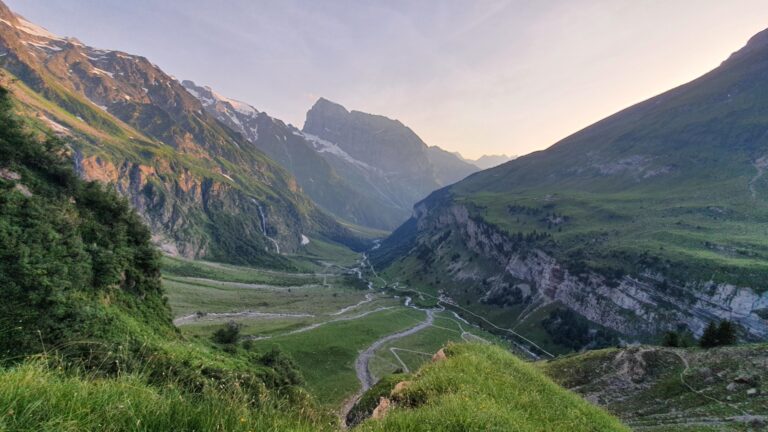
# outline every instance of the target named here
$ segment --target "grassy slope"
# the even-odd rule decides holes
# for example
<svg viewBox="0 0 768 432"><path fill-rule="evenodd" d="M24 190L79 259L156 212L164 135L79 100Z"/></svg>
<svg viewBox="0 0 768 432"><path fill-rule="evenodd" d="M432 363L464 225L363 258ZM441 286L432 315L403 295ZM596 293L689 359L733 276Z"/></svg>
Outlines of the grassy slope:
<svg viewBox="0 0 768 432"><path fill-rule="evenodd" d="M598 270L634 272L646 266L684 281L712 280L765 289L768 251L764 223L768 218L766 202L766 178L758 176L760 159L765 156L765 114L768 110L764 72L768 66L764 59L768 48L762 33L718 68L696 80L616 114L565 139L544 151L535 153L471 177L452 188L458 199L476 205L479 216L511 233L537 231L551 233L557 245L553 248L561 258L568 257L570 261L582 260ZM552 226L541 220L553 212L568 218L564 224ZM509 204L541 211L535 215L509 210Z"/></svg>
<svg viewBox="0 0 768 432"><path fill-rule="evenodd" d="M57 431L88 432L143 431L308 431L333 430L327 425L296 411L296 407L285 402L262 401L256 410L253 401L236 392L208 391L201 394L192 394L171 386L157 387L148 385L142 376L127 375L107 380L85 376L67 375L38 363L30 363L12 369L0 371L0 430L38 432Z"/></svg>
<svg viewBox="0 0 768 432"><path fill-rule="evenodd" d="M226 352L209 342L186 341L171 324L171 312L162 293L160 275L160 255L150 243L150 233L127 203L100 185L79 180L59 141L50 138L42 140L27 132L13 114L8 94L0 87L0 166L2 173L0 185L0 277L4 300L0 305L0 363L7 368L0 371L0 428L39 430L93 430L114 414L117 428L125 430L129 415L101 412L96 394L104 393L104 403L115 403L123 397L143 412L147 423L162 424L162 418L152 419L151 409L158 400L158 415L164 409L175 420L184 409L204 411L232 403L236 412L248 405L289 403L305 413L314 412L312 403L298 386L300 380L293 372L291 362L278 354L239 349ZM175 415L169 406L174 399L191 401ZM189 421L202 421L202 413ZM228 396L217 393L226 388Z"/></svg>
<svg viewBox="0 0 768 432"><path fill-rule="evenodd" d="M560 388L532 366L518 359L502 349L493 346L463 344L450 346L445 350L448 356L446 360L423 367L413 378L413 383L405 392L406 406L393 409L383 420L368 420L354 430L369 431L543 431L628 431L618 420L575 395Z"/></svg>
<svg viewBox="0 0 768 432"><path fill-rule="evenodd" d="M759 390L768 377L765 366L768 361L768 344L755 344L704 350L697 348L679 349L655 347L640 347L621 350L609 349L576 354L537 364L541 370L558 383L596 401L631 426L653 431L694 430L750 430L748 415L765 417L768 413L767 396L760 390L756 396L749 396L746 391L753 387ZM752 383L739 383L733 380L740 376L749 379ZM689 364L687 370L683 358Z"/></svg>

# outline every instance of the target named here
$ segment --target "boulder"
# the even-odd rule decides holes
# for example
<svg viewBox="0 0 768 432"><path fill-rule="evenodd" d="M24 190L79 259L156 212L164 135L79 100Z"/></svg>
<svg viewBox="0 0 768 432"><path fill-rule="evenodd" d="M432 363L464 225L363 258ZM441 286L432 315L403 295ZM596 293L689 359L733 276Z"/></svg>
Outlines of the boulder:
<svg viewBox="0 0 768 432"><path fill-rule="evenodd" d="M371 416L372 419L383 419L386 415L390 407L391 403L389 399L385 397L381 397L378 406L374 410Z"/></svg>
<svg viewBox="0 0 768 432"><path fill-rule="evenodd" d="M438 362L446 359L447 357L445 354L444 349L441 348L436 354L434 354L432 358L432 362Z"/></svg>
<svg viewBox="0 0 768 432"><path fill-rule="evenodd" d="M404 394L406 390L412 383L412 381L402 381L397 383L390 393L390 397L394 400L404 400Z"/></svg>

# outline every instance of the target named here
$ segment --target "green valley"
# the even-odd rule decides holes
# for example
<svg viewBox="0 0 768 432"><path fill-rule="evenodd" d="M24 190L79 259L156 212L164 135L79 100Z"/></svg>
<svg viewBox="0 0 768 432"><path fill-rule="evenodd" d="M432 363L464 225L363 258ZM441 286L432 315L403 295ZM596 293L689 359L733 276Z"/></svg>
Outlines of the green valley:
<svg viewBox="0 0 768 432"><path fill-rule="evenodd" d="M683 28L742 29L744 9L726 5L645 5L584 2L441 2L217 2L49 2L28 0L14 8L62 25L76 23L93 42L146 50L168 70L140 55L100 48L47 31L0 2L0 432L340 432L495 432L756 431L768 429L768 30L762 30L713 70L692 81L613 114L545 148L534 142L615 104L613 81L639 78L601 75L622 65L644 70L672 63L638 55L663 40L673 54ZM172 70L270 106L284 121L247 103L169 74ZM584 94L590 93L576 117L569 98ZM686 51L706 46L698 34L685 42ZM353 111L318 94L375 112ZM511 130L486 132L502 118ZM758 17L759 1L744 0ZM735 20L715 27L712 16ZM449 151L460 140L465 154ZM405 123L418 126L431 145Z"/></svg>

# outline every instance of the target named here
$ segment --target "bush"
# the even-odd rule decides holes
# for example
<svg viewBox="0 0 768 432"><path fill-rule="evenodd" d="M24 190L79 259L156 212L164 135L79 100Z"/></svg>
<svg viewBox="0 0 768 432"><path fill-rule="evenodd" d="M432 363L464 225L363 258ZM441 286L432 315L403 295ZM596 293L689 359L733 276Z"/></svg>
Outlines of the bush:
<svg viewBox="0 0 768 432"><path fill-rule="evenodd" d="M665 347L680 347L680 342L679 337L677 333L672 331L669 331L664 334L661 345Z"/></svg>
<svg viewBox="0 0 768 432"><path fill-rule="evenodd" d="M601 329L594 329L590 328L589 322L571 309L554 309L546 318L541 321L542 326L554 343L568 348L574 350L579 350L586 347L591 348L600 348L614 345L619 342L615 335Z"/></svg>
<svg viewBox="0 0 768 432"><path fill-rule="evenodd" d="M41 140L25 131L22 123L16 118L8 91L0 88L0 167L6 174L0 181L0 284L3 299L0 305L0 361L16 362L28 355L67 346L68 353L75 357L82 355L90 356L93 348L84 346L83 341L92 344L105 342L119 344L126 339L109 309L131 310L131 315L161 333L174 334L169 307L164 303L160 282L160 255L152 245L150 232L126 201L102 185L83 181L76 176L65 144L53 136Z"/></svg>
<svg viewBox="0 0 768 432"><path fill-rule="evenodd" d="M215 342L222 344L234 344L239 340L241 325L234 321L230 321L225 323L223 327L219 329L214 333L212 337Z"/></svg>

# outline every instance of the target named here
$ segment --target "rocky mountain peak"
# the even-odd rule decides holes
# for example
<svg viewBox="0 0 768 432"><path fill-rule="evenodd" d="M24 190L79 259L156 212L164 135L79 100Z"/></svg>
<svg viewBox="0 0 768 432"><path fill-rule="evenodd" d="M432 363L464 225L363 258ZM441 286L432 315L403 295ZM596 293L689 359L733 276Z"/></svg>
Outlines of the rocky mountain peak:
<svg viewBox="0 0 768 432"><path fill-rule="evenodd" d="M7 22L11 25L16 25L17 23L16 15L3 3L5 2L0 1L0 19Z"/></svg>
<svg viewBox="0 0 768 432"><path fill-rule="evenodd" d="M320 113L328 115L346 115L350 112L342 105L324 98L320 97L315 103L309 111L315 113Z"/></svg>
<svg viewBox="0 0 768 432"><path fill-rule="evenodd" d="M321 132L329 130L329 125L335 125L344 124L349 120L350 112L344 106L321 97L314 104L307 113L304 127L304 131L316 135L321 136Z"/></svg>

